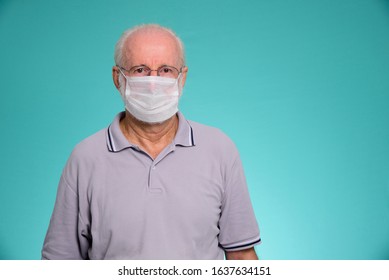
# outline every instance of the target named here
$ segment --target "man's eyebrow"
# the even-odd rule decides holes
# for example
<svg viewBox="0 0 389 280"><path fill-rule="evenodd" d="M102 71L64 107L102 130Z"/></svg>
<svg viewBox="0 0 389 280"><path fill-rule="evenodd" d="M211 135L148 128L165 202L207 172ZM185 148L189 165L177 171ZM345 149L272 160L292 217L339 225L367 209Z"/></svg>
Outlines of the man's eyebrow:
<svg viewBox="0 0 389 280"><path fill-rule="evenodd" d="M150 67L145 64L141 64L137 65L131 66L131 68L136 67L144 66L150 68Z"/></svg>
<svg viewBox="0 0 389 280"><path fill-rule="evenodd" d="M135 67L139 67L143 66L148 68L150 69L152 68L145 64L138 64L140 65L136 65L129 67L131 68ZM175 67L175 66L167 64L162 64L160 65L156 68L167 67L165 66L171 67Z"/></svg>

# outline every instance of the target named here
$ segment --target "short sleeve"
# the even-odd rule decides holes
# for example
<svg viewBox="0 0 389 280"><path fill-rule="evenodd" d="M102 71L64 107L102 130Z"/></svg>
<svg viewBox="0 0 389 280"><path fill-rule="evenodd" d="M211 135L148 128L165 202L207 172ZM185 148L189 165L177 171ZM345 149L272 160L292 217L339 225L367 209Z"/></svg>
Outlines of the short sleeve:
<svg viewBox="0 0 389 280"><path fill-rule="evenodd" d="M42 259L54 259L59 260L68 259L72 260L83 259L87 259L88 257L89 242L88 227L81 218L79 207L79 200L78 189L75 185L78 180L67 180L66 177L69 173L71 159L70 159L61 177L58 188L56 200L53 213L51 218L50 223L45 239L42 251Z"/></svg>
<svg viewBox="0 0 389 280"><path fill-rule="evenodd" d="M259 230L250 198L244 173L242 164L238 153L225 174L225 188L221 211L221 216L219 222L220 233L219 236L219 243L225 251L236 251L250 248L260 243L261 242Z"/></svg>

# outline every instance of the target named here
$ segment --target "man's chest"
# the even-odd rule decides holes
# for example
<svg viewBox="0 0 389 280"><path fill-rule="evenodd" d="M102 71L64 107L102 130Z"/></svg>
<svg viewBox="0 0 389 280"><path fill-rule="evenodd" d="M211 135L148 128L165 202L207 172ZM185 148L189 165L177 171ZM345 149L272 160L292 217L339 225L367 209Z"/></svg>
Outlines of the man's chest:
<svg viewBox="0 0 389 280"><path fill-rule="evenodd" d="M85 182L87 191L86 196L90 205L91 231L95 244L103 246L126 246L126 251L137 250L144 250L149 247L161 246L161 243L179 248L186 248L189 242L194 249L209 246L217 246L217 237L219 233L218 223L220 216L223 197L223 177L219 165L211 161L200 164L186 159L173 164L166 159L156 164L152 161L139 161L123 162L115 168L101 169L97 167L93 171L97 176L92 176Z"/></svg>

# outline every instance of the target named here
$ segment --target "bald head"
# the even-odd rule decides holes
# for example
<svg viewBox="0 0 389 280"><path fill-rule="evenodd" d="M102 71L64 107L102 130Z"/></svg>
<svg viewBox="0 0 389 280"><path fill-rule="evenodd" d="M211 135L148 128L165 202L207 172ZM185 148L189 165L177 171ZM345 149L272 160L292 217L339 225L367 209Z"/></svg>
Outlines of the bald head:
<svg viewBox="0 0 389 280"><path fill-rule="evenodd" d="M175 66L181 67L185 65L184 51L182 42L172 30L155 24L147 24L138 26L137 26L124 32L118 41L115 48L115 64L124 67L129 67L137 64L136 59L138 57L143 57L148 56L149 60L153 60L153 56L167 55L166 60L172 60L172 55L174 58L174 63L172 62Z"/></svg>

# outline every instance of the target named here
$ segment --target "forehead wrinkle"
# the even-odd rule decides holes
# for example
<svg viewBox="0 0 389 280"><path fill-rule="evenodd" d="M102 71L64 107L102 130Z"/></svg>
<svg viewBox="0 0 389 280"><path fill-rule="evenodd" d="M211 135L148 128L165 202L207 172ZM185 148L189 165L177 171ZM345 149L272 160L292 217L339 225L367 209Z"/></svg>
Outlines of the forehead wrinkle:
<svg viewBox="0 0 389 280"><path fill-rule="evenodd" d="M135 65L140 65L144 64L150 67L151 66L158 67L163 65L180 66L180 53L178 44L175 38L170 34L157 30L160 32L138 32L129 37L125 43L124 53L125 63L127 67L131 67Z"/></svg>

